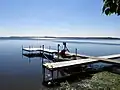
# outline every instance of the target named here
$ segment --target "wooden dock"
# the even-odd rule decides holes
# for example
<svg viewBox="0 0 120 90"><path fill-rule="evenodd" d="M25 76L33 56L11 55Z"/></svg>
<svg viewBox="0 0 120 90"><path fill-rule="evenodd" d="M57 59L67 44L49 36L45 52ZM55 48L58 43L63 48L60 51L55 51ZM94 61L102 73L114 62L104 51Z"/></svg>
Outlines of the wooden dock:
<svg viewBox="0 0 120 90"><path fill-rule="evenodd" d="M80 60L76 60L66 61L61 62L47 63L43 64L44 67L51 70L63 68L70 67L77 65L81 65L91 63L100 61L97 59L78 59Z"/></svg>
<svg viewBox="0 0 120 90"><path fill-rule="evenodd" d="M58 75L57 74L57 79L59 75L58 71L62 69L72 68L81 66L84 65L82 66L86 65L98 62L102 62L112 64L120 65L120 60L116 60L104 58L92 57L91 58L85 59L81 59L66 61L58 62L44 63L43 64L43 83L45 80L45 69L49 70L51 73L51 79L52 77L51 81L53 81L55 78L53 76L54 71L57 71Z"/></svg>
<svg viewBox="0 0 120 90"><path fill-rule="evenodd" d="M109 63L120 64L120 60L104 59L102 58L103 59L97 58L92 59L88 58L90 59L83 59L75 60L65 61L59 62L47 63L43 64L44 67L51 70L52 68L52 70L55 69L63 68L70 67L77 65L81 65L85 64L83 65L96 62L104 62Z"/></svg>
<svg viewBox="0 0 120 90"><path fill-rule="evenodd" d="M113 62L114 63L118 63L119 65L119 60L114 60L112 59L120 58L120 54L115 54L111 55L101 56L96 57L94 56L84 55L76 53L71 53L69 52L65 53L69 56L76 56L79 62L79 58L82 62L82 58L84 61L84 57L85 59L92 62L92 60L88 60L89 59L96 59L96 61L100 60L104 62L105 62L105 61L109 63L109 62L112 63ZM48 53L50 55L51 53L51 56L55 59L57 60L55 61L72 61L70 60L75 61L73 59L69 58L63 58L59 55L58 54L60 51L58 46L58 50L54 50L49 48L50 49L44 48L44 44L42 47L38 48L31 47L27 48L22 48L22 50L29 52L34 52L38 51L44 53Z"/></svg>

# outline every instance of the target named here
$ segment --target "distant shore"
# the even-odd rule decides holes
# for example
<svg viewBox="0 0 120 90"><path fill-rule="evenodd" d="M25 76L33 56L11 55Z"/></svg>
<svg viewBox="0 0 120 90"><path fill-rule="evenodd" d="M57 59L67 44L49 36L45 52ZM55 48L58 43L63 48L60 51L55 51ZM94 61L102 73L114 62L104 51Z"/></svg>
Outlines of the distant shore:
<svg viewBox="0 0 120 90"><path fill-rule="evenodd" d="M120 38L114 37L59 37L45 36L41 37L35 36L28 36L24 37L20 36L12 36L8 37L0 37L0 39L16 39L14 40L18 39L22 40L21 39L25 40L25 39L29 40L40 39L51 39L49 38L54 39L73 39L71 40L78 39L100 39L113 40L120 40Z"/></svg>

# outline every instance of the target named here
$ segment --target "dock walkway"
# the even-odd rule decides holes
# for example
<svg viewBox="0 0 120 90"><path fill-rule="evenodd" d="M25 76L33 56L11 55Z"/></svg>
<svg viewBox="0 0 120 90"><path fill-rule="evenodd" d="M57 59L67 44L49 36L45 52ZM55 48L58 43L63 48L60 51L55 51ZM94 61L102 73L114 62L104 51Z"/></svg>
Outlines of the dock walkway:
<svg viewBox="0 0 120 90"><path fill-rule="evenodd" d="M92 57L87 56L90 57L86 59L82 59L72 60L59 62L47 63L43 64L44 67L48 69L57 69L61 68L70 67L72 66L85 64L97 62L104 62L109 63L120 64L120 60L114 60L110 58L116 58L120 57L120 54L115 54L117 55L112 55L104 56L96 57L90 56Z"/></svg>
<svg viewBox="0 0 120 90"><path fill-rule="evenodd" d="M120 56L118 55L112 55L114 56L110 55L110 57L108 56L107 55L105 59L105 55L103 59L102 55L101 57L91 57L86 59L82 59L72 60L59 62L55 62L49 63L51 62L45 63L42 64L43 68L43 81L45 81L45 69L49 70L51 73L51 77L53 82L54 77L53 79L53 72L57 70L57 79L59 75L58 71L61 69L69 68L78 66L83 65L91 64L97 62L103 62L113 64L120 65L120 60L116 60L110 59L108 58L113 58L114 57L115 58Z"/></svg>
<svg viewBox="0 0 120 90"><path fill-rule="evenodd" d="M120 54L113 54L113 55L101 56L97 57L100 58L104 58L111 59L120 58Z"/></svg>
<svg viewBox="0 0 120 90"><path fill-rule="evenodd" d="M32 48L23 48L24 51L32 52L37 51L43 51L49 53L57 53L57 50L50 49L44 48L36 48L30 47Z"/></svg>
<svg viewBox="0 0 120 90"><path fill-rule="evenodd" d="M69 67L77 65L88 64L89 63L98 62L98 59L80 59L78 60L64 61L60 62L48 63L43 64L43 66L47 68L48 69L53 69L51 70L55 69L59 69L62 68Z"/></svg>
<svg viewBox="0 0 120 90"><path fill-rule="evenodd" d="M120 65L120 60L107 59L100 59L99 61L107 63Z"/></svg>

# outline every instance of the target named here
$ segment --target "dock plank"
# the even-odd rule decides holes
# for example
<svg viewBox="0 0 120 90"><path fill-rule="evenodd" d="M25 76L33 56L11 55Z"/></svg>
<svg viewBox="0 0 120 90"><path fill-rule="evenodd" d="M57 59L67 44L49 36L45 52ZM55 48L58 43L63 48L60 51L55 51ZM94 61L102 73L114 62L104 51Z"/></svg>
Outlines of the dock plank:
<svg viewBox="0 0 120 90"><path fill-rule="evenodd" d="M50 49L44 48L45 49L41 48L23 48L23 50L31 52L34 51L43 51L44 49L44 52L55 53L57 53L57 50Z"/></svg>
<svg viewBox="0 0 120 90"><path fill-rule="evenodd" d="M49 69L54 69L66 67L71 66L85 64L95 62L100 60L97 59L79 59L79 60L65 61L61 62L47 63L46 63L42 65Z"/></svg>
<svg viewBox="0 0 120 90"><path fill-rule="evenodd" d="M111 63L116 64L120 64L120 60L107 59L101 59L100 61L108 63L110 63L113 64Z"/></svg>
<svg viewBox="0 0 120 90"><path fill-rule="evenodd" d="M113 54L113 55L101 56L97 57L100 58L104 58L109 59L120 58L120 54Z"/></svg>

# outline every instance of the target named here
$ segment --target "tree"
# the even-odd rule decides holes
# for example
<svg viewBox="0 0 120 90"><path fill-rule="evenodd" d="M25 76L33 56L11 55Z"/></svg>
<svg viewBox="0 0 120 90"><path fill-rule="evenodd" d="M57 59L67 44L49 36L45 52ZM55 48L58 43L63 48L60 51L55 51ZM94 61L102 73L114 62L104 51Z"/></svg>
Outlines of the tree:
<svg viewBox="0 0 120 90"><path fill-rule="evenodd" d="M104 3L102 12L106 14L106 15L117 14L115 15L120 15L120 0L103 0L103 4Z"/></svg>

